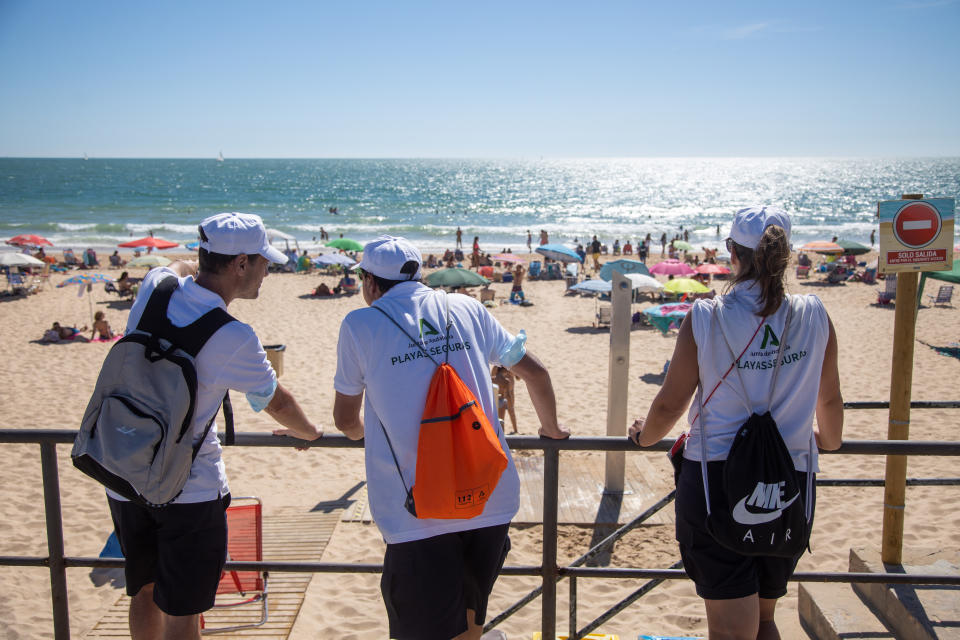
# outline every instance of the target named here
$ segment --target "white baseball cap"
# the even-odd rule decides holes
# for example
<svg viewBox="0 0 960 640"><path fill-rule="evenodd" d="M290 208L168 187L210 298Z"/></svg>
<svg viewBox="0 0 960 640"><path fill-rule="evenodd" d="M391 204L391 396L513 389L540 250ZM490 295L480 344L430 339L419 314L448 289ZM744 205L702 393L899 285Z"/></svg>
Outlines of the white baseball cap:
<svg viewBox="0 0 960 640"><path fill-rule="evenodd" d="M419 250L405 238L382 235L364 246L362 260L353 268L360 269L383 279L398 281L420 279L421 275L422 256ZM409 266L405 272L402 267L410 262L416 262L416 271L411 275Z"/></svg>
<svg viewBox="0 0 960 640"><path fill-rule="evenodd" d="M729 237L737 244L755 250L759 244L765 230L769 226L777 226L784 229L789 244L791 228L791 220L789 214L781 208L774 206L754 206L739 210L735 215Z"/></svg>
<svg viewBox="0 0 960 640"><path fill-rule="evenodd" d="M201 241L199 246L209 252L225 255L258 254L266 258L272 263L285 264L289 258L269 243L263 222L259 215L231 212L217 214L204 219L199 226L206 239Z"/></svg>

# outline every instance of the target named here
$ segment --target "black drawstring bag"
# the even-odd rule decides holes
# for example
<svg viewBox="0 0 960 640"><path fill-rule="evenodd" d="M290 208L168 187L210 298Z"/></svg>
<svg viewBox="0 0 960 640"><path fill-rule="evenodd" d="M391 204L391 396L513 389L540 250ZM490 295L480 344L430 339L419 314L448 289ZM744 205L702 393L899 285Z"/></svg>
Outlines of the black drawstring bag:
<svg viewBox="0 0 960 640"><path fill-rule="evenodd" d="M746 403L750 416L737 432L723 467L723 485L721 497L711 501L707 476L706 435L703 418L702 385L698 388L701 422L701 465L707 511L705 527L721 545L739 554L753 556L795 557L807 547L810 535L812 470L808 472L806 494L801 491L799 477L788 449L769 410L793 312L791 305L788 312L773 371L767 411L761 415L753 412L748 397ZM745 397L747 392L737 365L737 371ZM811 463L813 437L811 432Z"/></svg>

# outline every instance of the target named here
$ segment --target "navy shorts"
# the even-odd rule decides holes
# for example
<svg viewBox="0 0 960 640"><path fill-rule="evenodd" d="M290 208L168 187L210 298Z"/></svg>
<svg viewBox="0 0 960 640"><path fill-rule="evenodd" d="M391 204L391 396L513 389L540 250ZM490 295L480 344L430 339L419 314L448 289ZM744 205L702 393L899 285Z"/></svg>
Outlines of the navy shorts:
<svg viewBox="0 0 960 640"><path fill-rule="evenodd" d="M480 625L484 623L488 598L510 548L508 533L509 524L495 526L441 535L416 541L387 545L381 582L381 591L388 615L390 637L399 640L447 640L467 630L466 609L475 611L475 624Z"/></svg>
<svg viewBox="0 0 960 640"><path fill-rule="evenodd" d="M168 615L183 616L202 613L213 606L227 553L227 526L225 512L230 502L229 494L220 499L201 503L172 504L161 508L153 508L130 502L108 499L116 533L126 561L125 572L127 595L134 596L147 584L154 583L153 599L159 608Z"/></svg>
<svg viewBox="0 0 960 640"><path fill-rule="evenodd" d="M701 598L714 600L733 599L758 594L760 598L774 599L785 596L787 583L803 552L792 558L764 556L745 556L729 550L716 541L705 528L706 510L700 462L683 459L675 500L676 534L685 571L695 583L697 593ZM707 465L711 496L722 489L723 462L711 462ZM805 493L807 473L798 471L799 483ZM814 486L811 497L815 509L816 490Z"/></svg>

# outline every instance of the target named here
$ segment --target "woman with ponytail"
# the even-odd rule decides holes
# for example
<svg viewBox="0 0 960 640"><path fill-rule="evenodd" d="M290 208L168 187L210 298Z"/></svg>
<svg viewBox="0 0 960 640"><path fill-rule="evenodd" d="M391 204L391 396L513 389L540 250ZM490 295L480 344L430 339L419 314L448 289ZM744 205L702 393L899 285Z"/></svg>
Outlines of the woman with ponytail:
<svg viewBox="0 0 960 640"><path fill-rule="evenodd" d="M790 216L780 208L768 206L744 208L735 214L727 244L735 276L722 296L697 301L682 324L666 379L644 419L638 418L629 429L629 438L640 446L650 446L666 436L688 407L689 436L674 456L676 471L676 536L686 571L696 584L697 593L704 599L710 640L780 638L773 616L777 600L786 593L786 585L802 553L790 558L738 554L719 544L705 526L707 516L703 477L707 476L711 497L723 484L723 466L735 436L751 413L763 414L769 409L797 472L801 486L807 486L807 475L817 472L817 449L832 450L841 446L843 410L838 374L836 333L821 301L814 295L786 295L784 277L790 259ZM801 494L812 520L815 491ZM778 516L751 514L758 522ZM690 402L700 386L700 402ZM780 346L786 328L786 342Z"/></svg>

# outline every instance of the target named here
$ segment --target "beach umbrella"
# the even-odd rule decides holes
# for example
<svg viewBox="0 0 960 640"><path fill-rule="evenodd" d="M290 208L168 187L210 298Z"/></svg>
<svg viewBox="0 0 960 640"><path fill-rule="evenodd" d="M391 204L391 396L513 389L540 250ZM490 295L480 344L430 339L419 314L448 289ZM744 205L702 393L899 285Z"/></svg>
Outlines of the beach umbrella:
<svg viewBox="0 0 960 640"><path fill-rule="evenodd" d="M565 263L578 262L582 262L581 258L574 250L559 244L545 244L536 248L536 252L548 258Z"/></svg>
<svg viewBox="0 0 960 640"><path fill-rule="evenodd" d="M355 265L356 261L345 255L337 253L333 254L329 254L319 255L318 257L313 259L314 264L321 265L342 265L347 267Z"/></svg>
<svg viewBox="0 0 960 640"><path fill-rule="evenodd" d="M475 272L460 268L452 267L454 268L445 268L430 274L426 277L426 283L432 287L462 287L481 286L489 283L488 279Z"/></svg>
<svg viewBox="0 0 960 640"><path fill-rule="evenodd" d="M841 239L836 243L843 248L845 255L860 255L865 254L871 251L870 247L861 244L853 241L849 241Z"/></svg>
<svg viewBox="0 0 960 640"><path fill-rule="evenodd" d="M728 274L732 271L724 266L711 263L703 263L694 268L695 272L700 274L721 275Z"/></svg>
<svg viewBox="0 0 960 640"><path fill-rule="evenodd" d="M134 258L129 261L126 266L133 267L148 267L167 266L172 262L170 259L159 255L151 254Z"/></svg>
<svg viewBox="0 0 960 640"><path fill-rule="evenodd" d="M43 246L41 245L53 246L53 243L46 239L40 236L31 234L22 234L13 237L6 241L6 244L16 246Z"/></svg>
<svg viewBox="0 0 960 640"><path fill-rule="evenodd" d="M642 312L654 326L655 326L665 335L671 326L679 327L682 320L692 307L692 303L669 303L647 307Z"/></svg>
<svg viewBox="0 0 960 640"><path fill-rule="evenodd" d="M710 290L701 283L693 279L687 278L676 278L667 282L664 286L664 290L674 293L704 293Z"/></svg>
<svg viewBox="0 0 960 640"><path fill-rule="evenodd" d="M325 243L325 246L332 247L346 251L363 251L363 245L354 240L346 238L338 238Z"/></svg>
<svg viewBox="0 0 960 640"><path fill-rule="evenodd" d="M117 245L118 247L127 248L137 248L150 247L158 249L167 249L179 246L179 243L149 236L140 239L126 242Z"/></svg>
<svg viewBox="0 0 960 640"><path fill-rule="evenodd" d="M506 253L493 255L492 259L495 261L518 264L525 264L526 261L521 257L514 254Z"/></svg>
<svg viewBox="0 0 960 640"><path fill-rule="evenodd" d="M827 241L813 241L805 244L799 248L803 251L810 251L823 254L840 254L844 252L843 247L836 243Z"/></svg>
<svg viewBox="0 0 960 640"><path fill-rule="evenodd" d="M638 273L630 273L625 275L626 278L631 281L632 289L636 291L645 292L650 292L662 290L664 285L651 276Z"/></svg>
<svg viewBox="0 0 960 640"><path fill-rule="evenodd" d="M685 241L681 240L674 240L673 245L675 249L685 251L691 251L695 248L691 244Z"/></svg>
<svg viewBox="0 0 960 640"><path fill-rule="evenodd" d="M603 293L612 291L612 283L601 279L588 279L590 280L585 280L569 287L570 290L577 291L581 291L595 293Z"/></svg>
<svg viewBox="0 0 960 640"><path fill-rule="evenodd" d="M0 254L0 266L14 267L22 267L44 266L44 262L29 255L17 252L8 251Z"/></svg>
<svg viewBox="0 0 960 640"><path fill-rule="evenodd" d="M99 282L113 282L114 280L102 274L96 273L90 274L78 274L70 277L57 285L58 289L59 288L75 284L80 284L79 293L82 296L84 289L87 289L87 295L91 316L91 324L93 321L93 315L92 298L90 295L91 284Z"/></svg>
<svg viewBox="0 0 960 640"><path fill-rule="evenodd" d="M651 274L674 275L690 275L696 272L688 265L675 260L668 259L658 263L649 269Z"/></svg>
<svg viewBox="0 0 960 640"><path fill-rule="evenodd" d="M627 259L619 259L604 264L599 274L600 278L608 281L612 279L613 272L617 271L625 275L634 273L637 274L649 275L650 272L646 265L639 261Z"/></svg>

